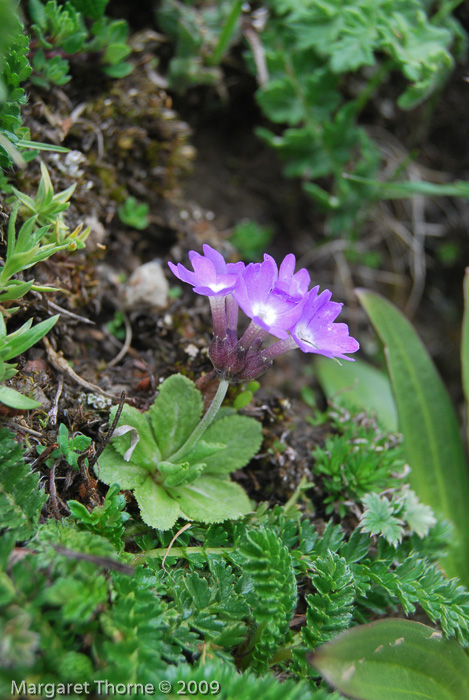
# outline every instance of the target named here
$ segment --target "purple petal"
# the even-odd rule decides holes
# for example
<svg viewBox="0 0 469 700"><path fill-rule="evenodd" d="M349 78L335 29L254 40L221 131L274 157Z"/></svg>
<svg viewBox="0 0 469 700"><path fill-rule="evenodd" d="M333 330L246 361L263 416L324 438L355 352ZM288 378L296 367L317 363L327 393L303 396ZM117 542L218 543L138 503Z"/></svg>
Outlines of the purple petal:
<svg viewBox="0 0 469 700"><path fill-rule="evenodd" d="M331 358L336 357L346 360L354 360L344 355L359 350L359 343L353 338L349 336L349 330L347 324L334 322L341 310L342 304L330 300L332 295L329 290L325 290L318 296L316 287L309 293L309 297L304 307L301 317L291 331L293 337L303 352L322 354Z"/></svg>
<svg viewBox="0 0 469 700"><path fill-rule="evenodd" d="M172 262L168 262L169 267L175 276L182 281L183 281L192 285L196 283L196 278L194 273L188 270L179 262L176 267Z"/></svg>
<svg viewBox="0 0 469 700"><path fill-rule="evenodd" d="M290 254L285 257L280 266L279 271L279 278L281 281L291 279L294 273L296 262L296 257L292 254Z"/></svg>
<svg viewBox="0 0 469 700"><path fill-rule="evenodd" d="M203 244L203 250L205 257L212 261L217 274L225 274L227 265L223 256L216 250L207 244Z"/></svg>

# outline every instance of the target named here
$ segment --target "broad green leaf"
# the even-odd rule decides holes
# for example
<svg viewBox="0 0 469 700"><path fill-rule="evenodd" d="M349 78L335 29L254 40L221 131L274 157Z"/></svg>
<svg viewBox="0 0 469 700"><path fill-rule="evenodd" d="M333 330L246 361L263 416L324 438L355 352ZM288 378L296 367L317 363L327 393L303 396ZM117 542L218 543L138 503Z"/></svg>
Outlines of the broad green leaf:
<svg viewBox="0 0 469 700"><path fill-rule="evenodd" d="M469 697L469 658L464 650L453 640L444 639L442 633L420 623L398 619L389 619L355 627L341 634L309 657L311 664L339 691L359 700L452 700L461 700Z"/></svg>
<svg viewBox="0 0 469 700"><path fill-rule="evenodd" d="M96 476L107 485L118 483L122 489L132 489L141 485L148 478L148 472L144 467L130 462L126 462L120 454L111 445L107 445L99 459L95 469Z"/></svg>
<svg viewBox="0 0 469 700"><path fill-rule="evenodd" d="M225 520L238 518L252 511L251 503L247 495L239 485L233 482L212 477L203 476L191 485L167 489L180 506L183 515L190 519L207 523L221 522Z"/></svg>
<svg viewBox="0 0 469 700"><path fill-rule="evenodd" d="M118 423L117 427L128 425L137 430L139 439L131 455L130 462L137 465L150 469L155 468L161 457L146 414L140 412L134 407L124 404ZM123 457L127 451L131 446L132 436L130 432L116 438L111 438L113 448ZM114 406L110 412L110 423L114 420L118 407Z"/></svg>
<svg viewBox="0 0 469 700"><path fill-rule="evenodd" d="M319 356L314 360L314 365L320 384L328 399L332 399L337 404L350 409L357 408L368 412L374 411L380 422L385 429L391 432L397 432L397 413L388 376L368 363L358 359L352 363L345 363L341 366L327 358Z"/></svg>
<svg viewBox="0 0 469 700"><path fill-rule="evenodd" d="M42 403L38 401L25 396L19 392L10 387L0 386L0 403L12 408L20 410L27 410L40 407Z"/></svg>
<svg viewBox="0 0 469 700"><path fill-rule="evenodd" d="M199 440L199 441L186 457L187 461L191 463L196 463L201 461L205 462L208 457L220 452L220 451L225 449L225 444L221 443L210 443L203 440Z"/></svg>
<svg viewBox="0 0 469 700"><path fill-rule="evenodd" d="M202 414L203 404L201 393L197 390L193 382L179 374L171 376L161 384L160 391L154 403L150 408L148 414L153 431L163 459L167 459L181 447L199 422Z"/></svg>
<svg viewBox="0 0 469 700"><path fill-rule="evenodd" d="M262 428L260 422L246 416L233 415L216 420L207 430L204 434L204 443L222 443L225 448L210 455L198 456L206 465L204 474L227 474L245 466L260 448L262 441ZM197 446L194 451L185 458L193 463L193 454L197 452Z"/></svg>
<svg viewBox="0 0 469 700"><path fill-rule="evenodd" d="M392 304L379 295L365 290L358 290L357 294L375 329L385 346L388 368L398 410L399 428L403 435L406 456L411 469L409 480L418 497L438 514L453 522L456 532L455 542L441 564L449 576L457 575L467 584L469 579L469 480L463 446L455 413L444 385L427 351L409 322Z"/></svg>
<svg viewBox="0 0 469 700"><path fill-rule="evenodd" d="M147 524L157 529L163 530L167 530L173 527L178 517L182 515L178 502L172 498L164 488L156 483L148 476L146 480L142 485L135 489L134 494L138 503L143 521Z"/></svg>
<svg viewBox="0 0 469 700"><path fill-rule="evenodd" d="M466 268L463 286L464 290L464 311L462 327L461 354L461 360L462 382L466 404L466 408L469 404L469 268ZM469 439L469 412L466 418L466 431Z"/></svg>

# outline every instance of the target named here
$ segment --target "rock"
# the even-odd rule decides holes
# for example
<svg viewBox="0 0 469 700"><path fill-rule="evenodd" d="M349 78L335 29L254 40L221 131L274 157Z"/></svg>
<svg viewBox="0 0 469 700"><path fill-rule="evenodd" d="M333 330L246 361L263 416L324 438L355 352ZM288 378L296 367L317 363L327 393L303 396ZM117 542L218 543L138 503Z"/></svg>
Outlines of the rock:
<svg viewBox="0 0 469 700"><path fill-rule="evenodd" d="M135 269L127 281L124 286L123 301L124 308L128 310L135 308L137 306L149 306L153 308L162 309L167 307L168 303L168 297L169 285L160 263L155 261L144 264Z"/></svg>

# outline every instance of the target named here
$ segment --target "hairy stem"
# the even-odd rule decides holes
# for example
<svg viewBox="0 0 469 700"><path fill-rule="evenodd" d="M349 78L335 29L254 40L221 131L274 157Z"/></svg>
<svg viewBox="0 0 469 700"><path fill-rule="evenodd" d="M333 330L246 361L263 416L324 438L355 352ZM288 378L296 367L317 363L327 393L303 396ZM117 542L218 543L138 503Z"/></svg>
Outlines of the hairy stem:
<svg viewBox="0 0 469 700"><path fill-rule="evenodd" d="M168 555L181 558L186 558L194 554L229 554L234 551L234 547L215 547L190 546L186 547L172 547ZM137 554L132 564L137 564L140 560L147 557L152 558L164 557L168 552L167 546L150 550Z"/></svg>
<svg viewBox="0 0 469 700"><path fill-rule="evenodd" d="M229 384L229 380L220 380L216 394L211 404L199 423L183 445L174 454L167 458L168 462L176 463L182 459L196 444L212 422L218 412L225 397Z"/></svg>
<svg viewBox="0 0 469 700"><path fill-rule="evenodd" d="M272 360L294 349L298 349L298 345L292 336L288 337L275 343L266 349L262 353L263 357L267 359Z"/></svg>
<svg viewBox="0 0 469 700"><path fill-rule="evenodd" d="M211 308L214 336L224 339L226 336L226 319L225 300L225 296L210 296L209 300Z"/></svg>

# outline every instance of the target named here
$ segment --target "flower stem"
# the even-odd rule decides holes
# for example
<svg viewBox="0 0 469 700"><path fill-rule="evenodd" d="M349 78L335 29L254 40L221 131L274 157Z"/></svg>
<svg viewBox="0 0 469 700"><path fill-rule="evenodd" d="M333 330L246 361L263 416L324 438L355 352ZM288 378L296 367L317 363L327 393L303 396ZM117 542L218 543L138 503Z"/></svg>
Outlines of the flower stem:
<svg viewBox="0 0 469 700"><path fill-rule="evenodd" d="M207 555L211 554L224 555L230 555L234 549L233 547L215 547L193 546L186 547L174 547L170 549L169 556L181 558L188 558L194 554L203 554ZM163 558L168 552L168 547L163 547L150 550L147 550L136 555L132 563L134 565L138 564L143 558Z"/></svg>
<svg viewBox="0 0 469 700"><path fill-rule="evenodd" d="M248 350L257 339L263 339L269 334L266 330L251 321L248 327L238 342L238 347L242 350Z"/></svg>
<svg viewBox="0 0 469 700"><path fill-rule="evenodd" d="M262 351L262 355L267 359L272 360L294 349L298 349L298 346L292 336L288 337L275 343L266 349Z"/></svg>
<svg viewBox="0 0 469 700"><path fill-rule="evenodd" d="M178 463L196 444L202 436L214 419L225 397L229 384L229 380L220 380L216 394L211 404L199 423L185 442L174 454L167 458L167 462Z"/></svg>
<svg viewBox="0 0 469 700"><path fill-rule="evenodd" d="M219 337L222 339L226 337L226 321L225 300L225 296L210 296L209 299L211 308L214 336Z"/></svg>
<svg viewBox="0 0 469 700"><path fill-rule="evenodd" d="M227 327L228 331L233 331L235 336L237 334L239 306L231 294L226 296L226 309Z"/></svg>

